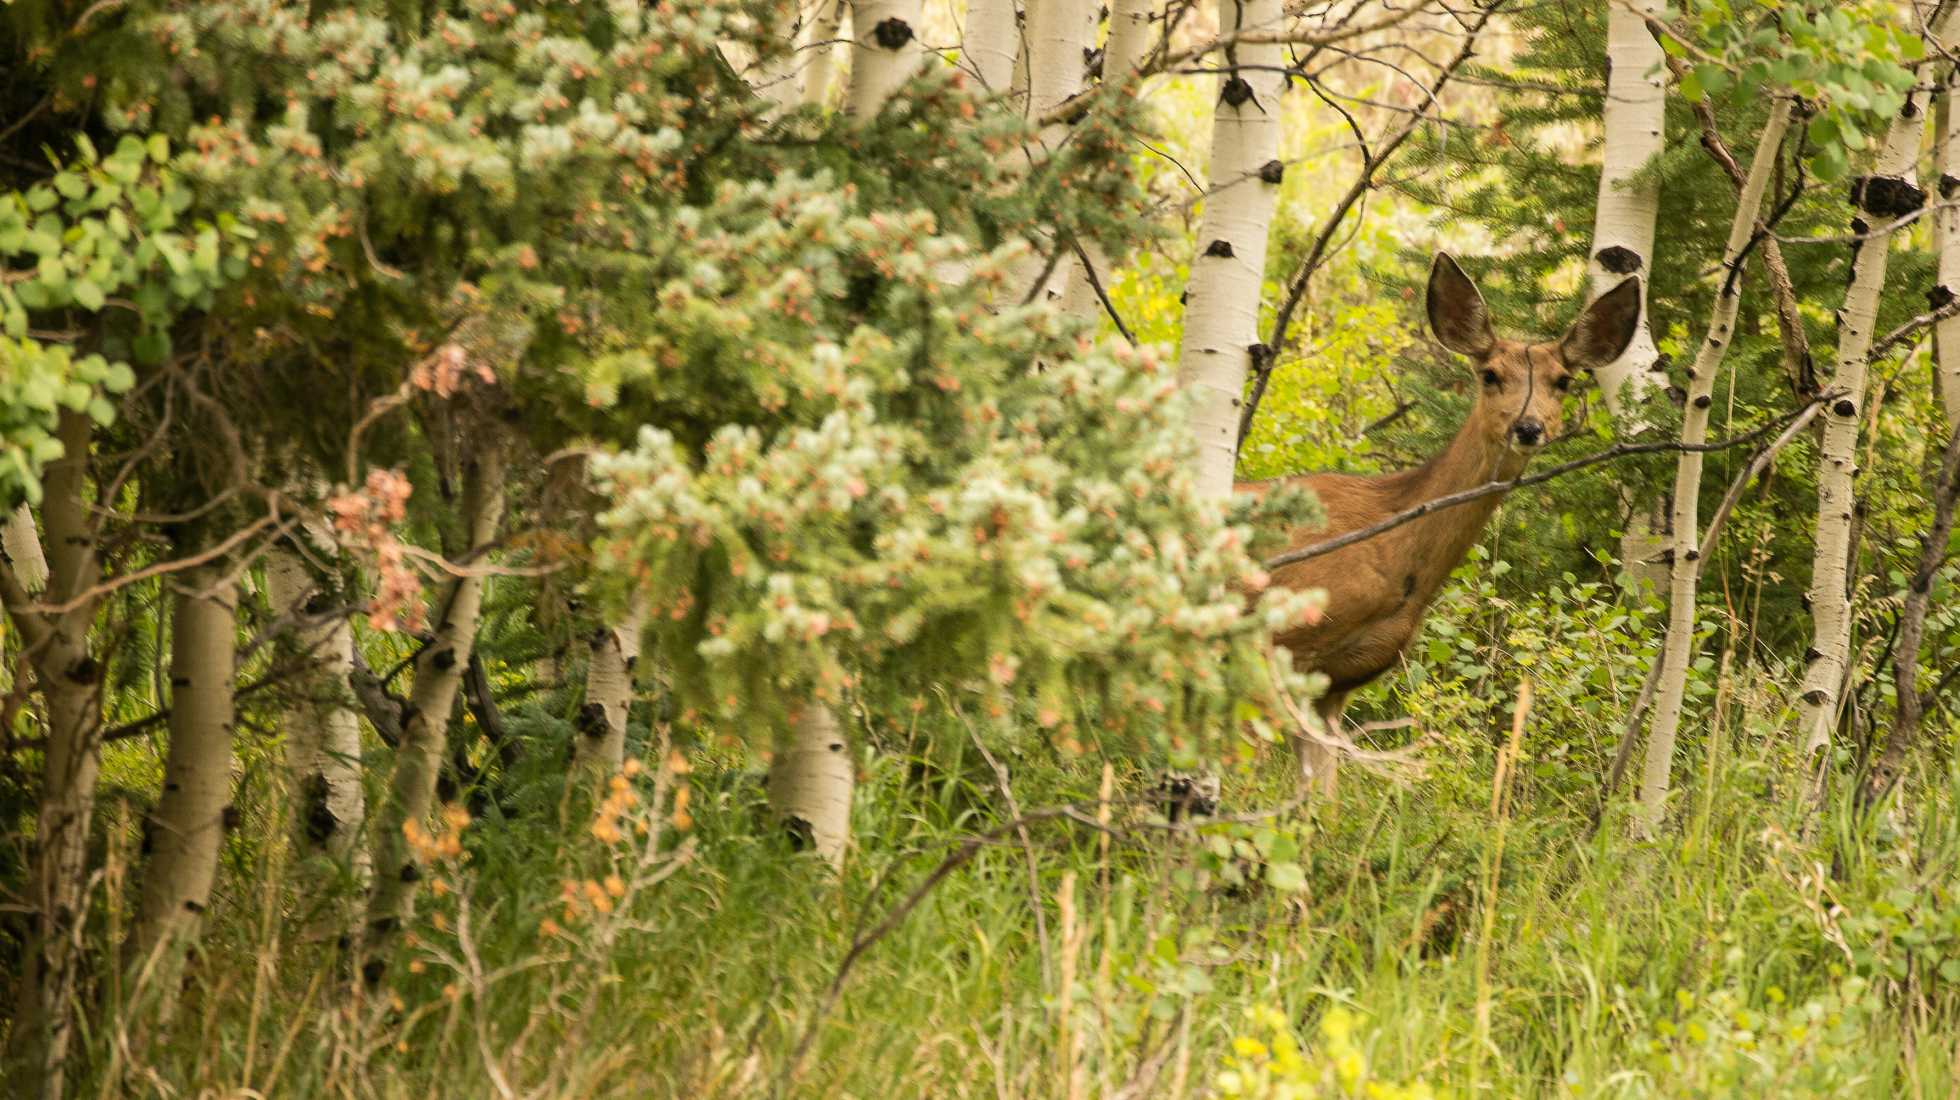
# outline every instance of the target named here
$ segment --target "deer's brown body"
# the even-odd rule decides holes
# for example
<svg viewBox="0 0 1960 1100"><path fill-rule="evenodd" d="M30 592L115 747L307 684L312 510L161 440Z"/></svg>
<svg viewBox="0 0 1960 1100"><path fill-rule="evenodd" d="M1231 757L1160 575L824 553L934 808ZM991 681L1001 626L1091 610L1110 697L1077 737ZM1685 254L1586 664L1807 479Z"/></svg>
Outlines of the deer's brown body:
<svg viewBox="0 0 1960 1100"><path fill-rule="evenodd" d="M1443 346L1472 358L1480 384L1476 403L1451 443L1420 467L1378 477L1323 473L1237 486L1240 492L1263 492L1278 484L1305 487L1319 498L1326 524L1293 532L1288 544L1297 549L1367 527L1425 502L1521 474L1531 458L1562 426L1563 396L1574 373L1616 359L1632 337L1640 312L1639 280L1629 279L1594 302L1560 341L1524 342L1496 338L1480 295L1450 257L1439 254L1431 275L1427 304L1431 326ZM1295 667L1326 674L1331 685L1317 708L1330 727L1337 724L1349 694L1393 667L1415 636L1427 608L1480 533L1502 498L1492 495L1434 512L1339 550L1275 569L1271 583L1294 589L1325 589L1328 601L1319 621L1292 629L1275 639L1294 654ZM1331 780L1333 759L1313 744L1300 744L1304 765L1323 786Z"/></svg>

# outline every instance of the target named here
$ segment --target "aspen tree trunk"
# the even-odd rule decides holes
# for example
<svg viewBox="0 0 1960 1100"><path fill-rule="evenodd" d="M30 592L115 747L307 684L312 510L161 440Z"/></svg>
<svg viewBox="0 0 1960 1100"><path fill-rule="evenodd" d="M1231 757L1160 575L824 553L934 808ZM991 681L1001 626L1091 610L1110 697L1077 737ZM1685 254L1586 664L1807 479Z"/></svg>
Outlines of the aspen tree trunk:
<svg viewBox="0 0 1960 1100"><path fill-rule="evenodd" d="M1032 115L1041 115L1074 97L1087 86L1087 58L1094 46L1098 10L1094 0L1039 0L1028 7L1028 52L1029 56L1028 109ZM1071 281L1070 274L1079 264L1064 241L1036 241L1039 251L1069 249L1051 266L1045 254L1029 255L1019 266L1010 286L1019 297L1028 297L1045 266L1050 270L1042 294L1051 301L1061 297L1070 282L1086 282L1080 274ZM1043 159L1060 147L1070 127L1058 122L1043 128L1036 141Z"/></svg>
<svg viewBox="0 0 1960 1100"><path fill-rule="evenodd" d="M796 837L833 866L841 866L850 835L850 813L854 776L854 761L833 709L814 702L801 710L792 720L787 736L779 739L769 775L768 790L771 806Z"/></svg>
<svg viewBox="0 0 1960 1100"><path fill-rule="evenodd" d="M623 766L627 720L635 684L634 674L639 657L644 614L636 608L619 625L599 628L592 637L583 708L580 714L574 752L578 770L600 780L617 772Z"/></svg>
<svg viewBox="0 0 1960 1100"><path fill-rule="evenodd" d="M366 811L361 762L360 720L348 687L354 668L354 636L347 618L337 614L325 622L311 622L289 629L281 645L283 660L303 662L303 671L295 680L296 699L283 711L281 726L295 805L294 825L295 847L303 862L346 864L364 889L369 875L368 851L361 842ZM269 551L265 568L270 605L275 615L303 616L332 602L330 587L321 584L297 552L280 546Z"/></svg>
<svg viewBox="0 0 1960 1100"><path fill-rule="evenodd" d="M1925 194L1917 189L1914 169L1926 127L1924 90L1915 88L1889 127L1872 175L1864 178L1854 192L1853 232L1876 234L1854 246L1851 280L1837 317L1839 338L1832 379L1826 387L1837 394L1823 409L1824 430L1820 454L1818 509L1811 585L1808 593L1813 621L1813 635L1802 685L1799 729L1807 757L1829 745L1846 676L1851 625L1848 586L1855 495L1856 449L1878 302L1885 279L1893 234L1884 227L1923 203ZM1948 40L1957 4L1941 12L1933 32L1940 41Z"/></svg>
<svg viewBox="0 0 1960 1100"><path fill-rule="evenodd" d="M210 897L231 805L237 586L223 565L206 565L185 571L174 585L172 620L170 740L161 796L146 824L141 900L127 946L127 958L156 995L160 1015L167 1018L174 1008L186 954L198 938Z"/></svg>
<svg viewBox="0 0 1960 1100"><path fill-rule="evenodd" d="M1105 83L1127 81L1143 61L1150 46L1151 23L1157 0L1113 0L1109 8L1108 29L1104 47L1103 79Z"/></svg>
<svg viewBox="0 0 1960 1100"><path fill-rule="evenodd" d="M777 30L786 50L765 64L752 67L750 83L771 105L770 116L778 115L802 105L822 103L832 74L831 57L834 51L820 44L836 39L843 8L841 0L800 0L790 10L793 21Z"/></svg>
<svg viewBox="0 0 1960 1100"><path fill-rule="evenodd" d="M962 30L961 52L965 68L977 78L982 88L999 97L1010 94L1020 53L1021 31L1016 0L970 0Z"/></svg>
<svg viewBox="0 0 1960 1100"><path fill-rule="evenodd" d="M374 865L374 888L369 898L362 975L369 984L377 984L386 970L385 953L402 926L413 914L416 885L423 876L420 853L410 841L410 831L427 834L447 739L447 724L474 645L482 604L484 579L476 567L454 579L444 593L439 621L432 624L434 637L415 659L413 689L404 719L387 801L377 818ZM464 471L462 505L467 545L472 551L486 546L495 538L504 508L505 457L497 440L482 444Z"/></svg>
<svg viewBox="0 0 1960 1100"><path fill-rule="evenodd" d="M846 96L846 108L852 116L861 120L874 117L894 92L912 75L924 53L916 39L921 15L921 0L861 0L853 8L852 49L852 72Z"/></svg>
<svg viewBox="0 0 1960 1100"><path fill-rule="evenodd" d="M833 709L813 699L779 733L767 783L772 811L834 867L841 867L850 836L849 814L855 775L851 753ZM872 118L912 71L920 54L913 41L920 14L920 0L869 0L855 9L853 66L846 98L847 109L857 120Z"/></svg>
<svg viewBox="0 0 1960 1100"><path fill-rule="evenodd" d="M1120 85L1128 81L1147 51L1152 0L1116 0L1110 7L1103 60L1103 83ZM1062 298L1062 309L1070 316L1087 320L1094 320L1104 309L1098 287L1106 294L1110 284L1111 265L1102 249L1092 242L1083 242L1083 256L1075 258Z"/></svg>
<svg viewBox="0 0 1960 1100"><path fill-rule="evenodd" d="M1948 426L1960 425L1960 316L1943 318L1935 324L1934 341L1938 387ZM1939 155L1939 194L1944 203L1960 197L1960 105L1954 102L1954 88L1960 84L1960 64L1950 69L1941 91L1945 107ZM1935 214L1938 267L1934 303L1952 302L1960 292L1960 207L1942 205Z"/></svg>
<svg viewBox="0 0 1960 1100"><path fill-rule="evenodd" d="M11 570L23 591L30 595L37 595L45 589L48 578L48 566L32 511L24 502L9 514L0 529L0 557Z"/></svg>
<svg viewBox="0 0 1960 1100"><path fill-rule="evenodd" d="M1637 828L1648 837L1657 831L1669 787L1672 757L1694 645L1699 562L1698 502L1704 455L1699 451L1685 450L1679 455L1673 493L1670 617L1664 645L1662 668L1644 763ZM1715 377L1732 338L1740 302L1743 255L1758 225L1764 192L1790 122L1791 106L1787 98L1778 98L1764 128L1741 191L1724 252L1720 286L1703 343L1692 366L1680 440L1685 445L1705 443Z"/></svg>
<svg viewBox="0 0 1960 1100"><path fill-rule="evenodd" d="M1665 55L1644 19L1661 15L1660 0L1636 0L1610 6L1608 21L1608 77L1602 120L1604 144L1589 268L1591 298L1607 292L1635 273L1643 277L1642 314L1633 340L1616 360L1595 370L1602 395L1623 436L1648 426L1639 413L1639 401L1663 383L1647 316L1645 288L1650 275L1660 196L1657 182L1637 182L1640 171L1663 150L1665 106Z"/></svg>
<svg viewBox="0 0 1960 1100"><path fill-rule="evenodd" d="M10 1058L23 1081L39 1080L42 1100L62 1097L65 1087L65 1060L74 1035L78 974L77 948L85 915L86 849L99 775L101 726L100 667L90 652L90 635L100 598L83 595L100 581L95 534L85 498L92 434L91 422L85 413L62 412L57 429L65 454L46 468L43 510L49 572L45 603L76 606L57 616L27 609L28 598L11 571L0 575L0 585L15 626L23 637L47 711L47 749L26 904L32 909L32 933L19 986L20 1002L10 1039Z"/></svg>
<svg viewBox="0 0 1960 1100"><path fill-rule="evenodd" d="M816 15L811 21L810 43L807 47L809 59L801 75L802 104L812 106L824 106L835 78L838 47L831 44L843 37L847 18L847 0L819 0Z"/></svg>
<svg viewBox="0 0 1960 1100"><path fill-rule="evenodd" d="M1233 486L1240 405L1255 343L1269 232L1282 169L1279 159L1279 100L1284 87L1284 47L1242 43L1224 52L1225 69L1214 114L1210 181L1189 280L1180 361L1180 382L1194 393L1191 421L1198 449L1194 474L1201 492L1220 501L1228 499ZM1220 0L1220 36L1280 28L1284 14L1280 0Z"/></svg>
<svg viewBox="0 0 1960 1100"><path fill-rule="evenodd" d="M1617 359L1594 372L1620 437L1632 437L1649 426L1641 404L1662 382L1658 352L1650 330L1646 302L1660 197L1657 180L1639 180L1639 172L1663 150L1665 106L1665 55L1644 20L1661 15L1661 0L1637 0L1608 7L1607 84L1602 119L1604 142L1589 271L1591 298L1607 292L1632 273L1642 275L1642 314L1632 342ZM1657 559L1667 539L1658 530L1662 501L1634 501L1620 547L1621 560L1632 575L1660 587L1667 575L1667 567Z"/></svg>

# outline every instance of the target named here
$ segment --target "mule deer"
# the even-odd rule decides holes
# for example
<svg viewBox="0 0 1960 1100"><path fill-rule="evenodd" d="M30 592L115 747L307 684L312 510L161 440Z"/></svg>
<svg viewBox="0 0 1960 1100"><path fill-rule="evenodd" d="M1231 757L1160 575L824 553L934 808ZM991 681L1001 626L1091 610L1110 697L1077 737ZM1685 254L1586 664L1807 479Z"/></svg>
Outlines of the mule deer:
<svg viewBox="0 0 1960 1100"><path fill-rule="evenodd" d="M1299 548L1355 531L1436 498L1519 476L1529 461L1563 426L1563 399L1575 373L1611 362L1628 346L1639 322L1641 297L1638 277L1630 277L1586 307L1561 340L1525 343L1495 336L1482 295L1449 255L1439 252L1432 265L1426 303L1430 328L1444 348L1470 358L1479 383L1475 405L1451 442L1421 467L1376 477L1321 473L1237 485L1239 492L1263 492L1279 484L1305 488L1318 498L1326 518L1324 526L1292 531L1289 546ZM1502 499L1496 494L1442 509L1344 548L1274 569L1271 583L1294 589L1326 589L1324 615L1275 639L1294 655L1295 668L1324 673L1331 683L1316 708L1329 731L1336 730L1349 695L1393 666L1416 634L1425 611ZM1295 738L1304 772L1323 793L1332 789L1336 757L1319 742Z"/></svg>

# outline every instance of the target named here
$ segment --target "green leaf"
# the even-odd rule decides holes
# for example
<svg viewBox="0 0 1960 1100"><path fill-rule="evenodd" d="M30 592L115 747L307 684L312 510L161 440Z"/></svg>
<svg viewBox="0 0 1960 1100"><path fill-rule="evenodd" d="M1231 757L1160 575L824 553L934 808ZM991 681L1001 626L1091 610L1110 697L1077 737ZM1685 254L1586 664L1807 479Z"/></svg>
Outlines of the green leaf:
<svg viewBox="0 0 1960 1100"><path fill-rule="evenodd" d="M160 164L166 163L169 158L169 140L164 134L158 133L150 136L147 142L147 150L150 157L155 163Z"/></svg>
<svg viewBox="0 0 1960 1100"><path fill-rule="evenodd" d="M1306 887L1306 879L1303 871L1297 863L1289 862L1275 862L1267 865L1267 881L1274 889L1294 893L1303 892Z"/></svg>
<svg viewBox="0 0 1960 1100"><path fill-rule="evenodd" d="M85 277L76 281L69 290L77 304L90 311L98 311L104 306L106 296L100 287L90 279Z"/></svg>

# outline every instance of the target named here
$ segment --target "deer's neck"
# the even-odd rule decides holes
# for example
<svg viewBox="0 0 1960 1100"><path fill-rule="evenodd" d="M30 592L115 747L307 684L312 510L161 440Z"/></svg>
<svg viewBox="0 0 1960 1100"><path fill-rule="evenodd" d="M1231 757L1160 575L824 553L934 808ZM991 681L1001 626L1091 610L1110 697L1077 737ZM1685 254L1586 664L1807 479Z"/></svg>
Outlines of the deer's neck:
<svg viewBox="0 0 1960 1100"><path fill-rule="evenodd" d="M1501 443L1494 443L1467 422L1444 450L1407 476L1401 509L1519 476L1529 460ZM1411 544L1419 549L1421 560L1417 573L1421 586L1433 592L1462 559L1500 503L1504 494L1494 494L1465 503L1445 508L1412 522L1416 537Z"/></svg>

